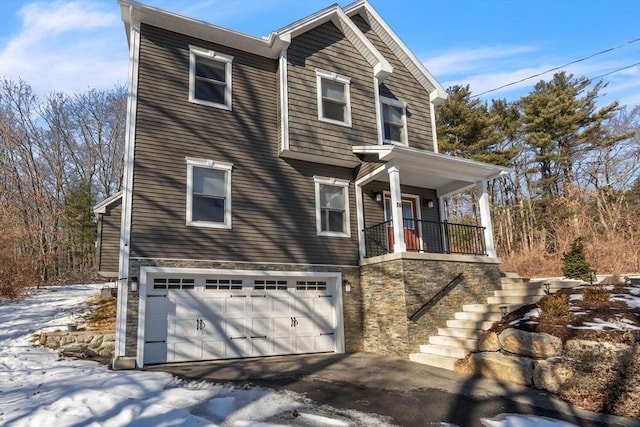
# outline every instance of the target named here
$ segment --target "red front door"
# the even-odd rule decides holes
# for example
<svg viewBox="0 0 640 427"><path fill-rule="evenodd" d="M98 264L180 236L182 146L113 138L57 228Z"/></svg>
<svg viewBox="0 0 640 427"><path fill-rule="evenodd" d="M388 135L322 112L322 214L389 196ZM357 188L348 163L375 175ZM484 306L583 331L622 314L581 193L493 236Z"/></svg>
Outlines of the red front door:
<svg viewBox="0 0 640 427"><path fill-rule="evenodd" d="M415 198L403 196L402 201L403 226L405 243L407 251L420 251L420 242L417 217L417 212L415 202ZM392 252L394 243L393 228L391 221L392 217L391 212L391 200L389 196L386 196L384 201L385 209L385 216L388 223L389 247L390 252Z"/></svg>

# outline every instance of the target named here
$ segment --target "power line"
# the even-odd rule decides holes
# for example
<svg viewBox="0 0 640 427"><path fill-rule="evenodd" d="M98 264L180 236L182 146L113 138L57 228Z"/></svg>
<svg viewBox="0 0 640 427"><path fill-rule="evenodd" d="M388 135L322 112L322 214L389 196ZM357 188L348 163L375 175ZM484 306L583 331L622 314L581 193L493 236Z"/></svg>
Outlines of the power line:
<svg viewBox="0 0 640 427"><path fill-rule="evenodd" d="M640 62L639 62L620 68L592 78L589 80L594 80L599 79L605 76L616 73L623 70L639 65L640 65Z"/></svg>
<svg viewBox="0 0 640 427"><path fill-rule="evenodd" d="M586 57L581 58L570 62L527 77L483 92L479 94L471 96L471 98L479 97L485 94L497 91L506 87L508 87L522 82L545 74L554 71L556 71L570 65L587 60L599 55L624 47L625 45L634 43L640 41L640 38L638 38L633 40L625 42L619 45L597 52ZM628 68L634 65L629 66L624 68ZM613 73L613 72L605 74L605 75Z"/></svg>

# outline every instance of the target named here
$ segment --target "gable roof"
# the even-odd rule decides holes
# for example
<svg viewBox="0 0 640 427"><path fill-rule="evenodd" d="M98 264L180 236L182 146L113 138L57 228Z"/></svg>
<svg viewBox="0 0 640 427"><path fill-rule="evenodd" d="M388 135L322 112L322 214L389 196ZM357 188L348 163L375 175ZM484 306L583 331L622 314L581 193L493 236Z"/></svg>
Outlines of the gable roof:
<svg viewBox="0 0 640 427"><path fill-rule="evenodd" d="M379 35L401 62L427 91L431 94L431 101L437 104L444 102L447 98L447 94L445 90L437 81L421 62L408 48L369 3L367 0L359 0L343 8L343 10L349 18L359 13L367 21L374 31Z"/></svg>
<svg viewBox="0 0 640 427"><path fill-rule="evenodd" d="M115 194L104 200L98 203L93 207L93 211L95 215L99 214L100 213L106 213L106 211L109 206L117 201L121 200L123 193L124 192L120 191Z"/></svg>
<svg viewBox="0 0 640 427"><path fill-rule="evenodd" d="M381 81L393 72L393 67L375 47L337 4L333 5L297 21L274 32L280 39L290 42L292 38L311 30L327 22L331 21L363 56L374 69L374 73Z"/></svg>

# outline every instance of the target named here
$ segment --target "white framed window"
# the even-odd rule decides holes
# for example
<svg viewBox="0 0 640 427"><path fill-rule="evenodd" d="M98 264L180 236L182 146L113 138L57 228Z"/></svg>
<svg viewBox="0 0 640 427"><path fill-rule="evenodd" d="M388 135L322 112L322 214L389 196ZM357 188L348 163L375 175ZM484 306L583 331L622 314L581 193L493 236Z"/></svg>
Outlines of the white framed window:
<svg viewBox="0 0 640 427"><path fill-rule="evenodd" d="M350 78L322 70L316 70L317 84L317 93L318 115L318 120L345 126L351 127L350 85Z"/></svg>
<svg viewBox="0 0 640 427"><path fill-rule="evenodd" d="M383 142L387 144L397 144L408 145L407 140L406 111L406 104L400 101L393 99L384 97L380 97L382 121Z"/></svg>
<svg viewBox="0 0 640 427"><path fill-rule="evenodd" d="M190 45L189 93L189 101L195 103L224 109L231 110L232 106L232 65L233 57Z"/></svg>
<svg viewBox="0 0 640 427"><path fill-rule="evenodd" d="M316 214L317 234L322 236L351 237L350 225L349 202L349 181L340 179L314 176L315 186Z"/></svg>
<svg viewBox="0 0 640 427"><path fill-rule="evenodd" d="M212 160L191 158L187 157L187 192L186 225L190 226L232 229L231 178L233 165L229 163L217 162Z"/></svg>

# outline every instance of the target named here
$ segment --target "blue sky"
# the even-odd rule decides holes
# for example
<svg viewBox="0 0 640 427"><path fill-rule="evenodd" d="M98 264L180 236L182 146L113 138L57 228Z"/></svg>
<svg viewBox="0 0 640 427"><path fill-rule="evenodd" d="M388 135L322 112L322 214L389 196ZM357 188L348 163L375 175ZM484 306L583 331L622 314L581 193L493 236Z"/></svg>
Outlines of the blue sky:
<svg viewBox="0 0 640 427"><path fill-rule="evenodd" d="M372 5L445 88L453 84L469 84L474 94L478 94L611 48L616 49L564 68L573 75L594 78L640 62L640 41L628 43L640 38L640 0L369 0ZM41 1L3 0L0 4L0 77L25 80L40 93L59 91L70 93L95 88L107 88L125 82L128 56L125 34L116 0ZM329 5L336 0L148 0L144 3L260 37ZM640 64L603 77L609 84L603 92L602 103L617 100L629 106L640 104ZM552 78L549 73L482 96L485 101L494 98L517 99L529 92L538 80ZM343 6L351 2L338 0Z"/></svg>

